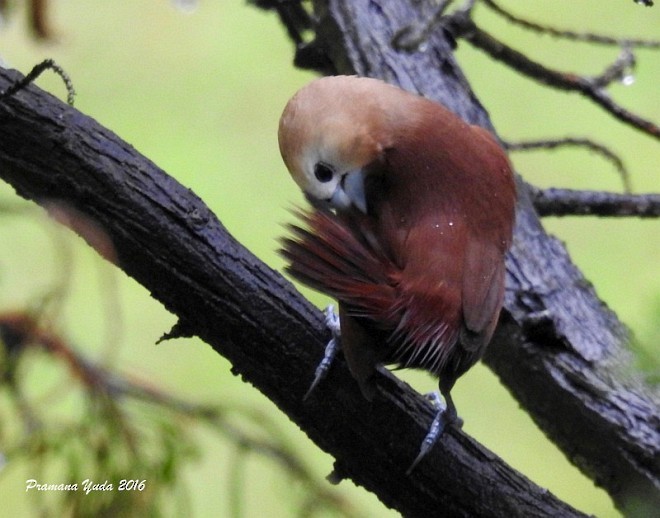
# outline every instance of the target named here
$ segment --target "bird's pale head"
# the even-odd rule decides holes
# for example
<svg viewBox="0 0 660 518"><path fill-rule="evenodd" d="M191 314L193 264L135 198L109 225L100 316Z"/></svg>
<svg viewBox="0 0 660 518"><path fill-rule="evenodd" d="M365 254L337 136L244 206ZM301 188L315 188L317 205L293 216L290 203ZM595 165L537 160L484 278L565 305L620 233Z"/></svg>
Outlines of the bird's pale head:
<svg viewBox="0 0 660 518"><path fill-rule="evenodd" d="M377 80L352 76L334 76L315 80L297 92L287 104L280 120L278 137L281 154L289 172L310 201L324 203L334 209L345 209L353 206L365 212L363 168L380 160L392 137L390 129L393 115L391 98L410 95L392 86Z"/></svg>

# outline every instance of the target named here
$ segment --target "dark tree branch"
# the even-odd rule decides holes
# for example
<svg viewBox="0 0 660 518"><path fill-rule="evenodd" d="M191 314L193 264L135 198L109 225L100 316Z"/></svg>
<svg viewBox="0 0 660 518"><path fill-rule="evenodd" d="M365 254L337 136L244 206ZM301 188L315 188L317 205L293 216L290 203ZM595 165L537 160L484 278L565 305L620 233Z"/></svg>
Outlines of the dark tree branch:
<svg viewBox="0 0 660 518"><path fill-rule="evenodd" d="M582 77L575 74L556 71L548 68L532 60L520 52L506 45L478 27L465 12L458 11L445 19L447 26L457 37L461 37L493 58L504 63L519 72L541 83L561 90L578 92L593 101L604 109L618 120L655 138L660 140L660 128L655 123L627 110L614 101L602 87L604 76L611 77L611 67L608 68L607 73L595 78Z"/></svg>
<svg viewBox="0 0 660 518"><path fill-rule="evenodd" d="M515 15L508 11L492 0L481 0L479 1L511 23L540 34L548 34L554 37L597 44L615 46L629 46L645 48L660 48L660 41L631 38L618 38L591 33L570 31L532 22Z"/></svg>
<svg viewBox="0 0 660 518"><path fill-rule="evenodd" d="M443 515L448 516L583 516L520 475L461 431L451 429L412 477L404 475L434 414L424 399L384 370L378 378L378 394L372 405L365 400L341 361L307 402L302 401L327 338L320 312L309 304L287 282L234 240L201 200L105 128L31 85L0 104L0 176L23 196L49 207L55 199L59 208L69 206L96 222L113 242L117 265L151 291L152 295L180 318L171 336L198 335L231 362L234 371L267 395L323 449L336 457L336 476L350 478L377 494L385 504L409 516ZM18 79L18 75L0 69L0 89Z"/></svg>
<svg viewBox="0 0 660 518"><path fill-rule="evenodd" d="M660 217L660 194L643 194L639 195L551 188L552 189L540 189L529 187L533 204L540 216L566 216L570 215L579 216L589 215L594 216L655 218Z"/></svg>
<svg viewBox="0 0 660 518"><path fill-rule="evenodd" d="M256 7L267 10L274 10L278 15L281 22L287 31L288 36L298 46L304 44L304 33L311 28L313 24L308 12L303 7L300 1L284 0L247 0Z"/></svg>
<svg viewBox="0 0 660 518"><path fill-rule="evenodd" d="M300 68L314 70L327 75L334 73L334 68L332 64L314 42L309 40L308 36L314 25L314 21L312 17L303 6L301 1L297 0L247 0L252 4L262 9L275 11L286 30L289 37L296 45L296 50L294 60L294 65Z"/></svg>
<svg viewBox="0 0 660 518"><path fill-rule="evenodd" d="M574 512L506 468L501 461L459 431L450 430L410 478L403 476L434 414L422 399L384 371L378 378L378 396L372 405L365 402L344 366L339 363L307 404L301 402L310 378L321 353L325 338L320 314L299 297L289 285L238 245L200 201L117 138L73 110L54 105L32 87L0 105L0 174L23 195L37 200L56 197L97 221L115 242L121 267L140 282L181 319L177 331L197 334L232 362L235 371L262 390L322 448L336 457L336 474L349 477L406 515L567 516ZM598 299L559 243L543 232L524 184L519 183L520 195L515 241L509 257L505 315L485 359L537 422L574 463L610 492L618 506L628 511L642 498L651 506L660 504L659 461L660 439L657 394L634 375L624 327ZM317 35L315 43L337 71L379 77L443 102L466 120L489 127L489 121L451 56L451 45L443 35L431 35L426 52L411 55L394 50L389 43L402 24L421 23L422 15L400 0L316 0Z"/></svg>

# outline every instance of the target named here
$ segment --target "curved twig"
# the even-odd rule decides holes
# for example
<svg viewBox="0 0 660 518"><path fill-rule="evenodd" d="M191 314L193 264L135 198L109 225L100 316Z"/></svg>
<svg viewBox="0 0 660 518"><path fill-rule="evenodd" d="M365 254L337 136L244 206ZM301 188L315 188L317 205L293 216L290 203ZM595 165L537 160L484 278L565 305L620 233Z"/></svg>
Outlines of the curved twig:
<svg viewBox="0 0 660 518"><path fill-rule="evenodd" d="M555 37L576 41L615 46L622 46L626 45L635 47L650 48L660 48L660 41L656 40L651 40L631 38L617 38L598 34L583 32L576 32L536 23L530 21L515 15L508 11L492 0L480 0L483 4L502 17L511 23L540 34L548 34Z"/></svg>
<svg viewBox="0 0 660 518"><path fill-rule="evenodd" d="M559 139L517 142L504 142L505 148L509 151L524 151L542 149L550 150L565 146L584 147L598 154L607 160L614 166L621 177L623 184L624 190L628 193L632 191L629 173L625 165L620 157L606 146L593 141L587 138L566 137Z"/></svg>
<svg viewBox="0 0 660 518"><path fill-rule="evenodd" d="M56 63L51 59L47 59L42 62L34 66L30 72L22 78L13 84L4 91L0 91L0 102L12 96L33 82L46 70L53 70L56 74L60 76L64 83L67 90L67 102L70 106L74 105L75 90L68 74Z"/></svg>

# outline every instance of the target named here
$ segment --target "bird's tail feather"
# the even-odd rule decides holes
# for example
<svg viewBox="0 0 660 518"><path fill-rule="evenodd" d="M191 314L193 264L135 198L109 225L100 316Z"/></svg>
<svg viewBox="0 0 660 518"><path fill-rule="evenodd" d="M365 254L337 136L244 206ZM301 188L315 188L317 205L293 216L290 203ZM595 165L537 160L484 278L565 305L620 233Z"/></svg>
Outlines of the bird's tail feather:
<svg viewBox="0 0 660 518"><path fill-rule="evenodd" d="M290 263L286 270L296 279L314 289L332 296L346 305L349 312L355 316L362 316L378 321L395 304L398 268L380 252L375 250L363 239L334 214L320 211L310 212L297 211L296 215L303 221L304 226L288 225L294 237L281 239L283 246L280 252Z"/></svg>
<svg viewBox="0 0 660 518"><path fill-rule="evenodd" d="M374 249L366 238L332 213L299 211L295 214L303 221L303 226L289 225L293 238L283 238L280 252L289 262L287 270L293 277L312 288L336 298L351 316L368 318L378 327L391 333L389 354L384 358L387 363L395 363L405 367L420 367L439 373L446 363L457 337L460 304L454 300L436 296L435 292L429 292L428 284L412 284L401 281L401 270L382 251Z"/></svg>

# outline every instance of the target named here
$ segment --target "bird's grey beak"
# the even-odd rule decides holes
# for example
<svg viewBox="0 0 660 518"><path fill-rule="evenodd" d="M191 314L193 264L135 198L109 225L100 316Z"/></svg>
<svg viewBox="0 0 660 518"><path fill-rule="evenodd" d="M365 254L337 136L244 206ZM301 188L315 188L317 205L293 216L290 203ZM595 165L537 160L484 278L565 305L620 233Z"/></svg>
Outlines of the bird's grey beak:
<svg viewBox="0 0 660 518"><path fill-rule="evenodd" d="M326 212L331 210L332 208L329 200L318 199L306 192L305 191L304 195L306 199L315 209Z"/></svg>
<svg viewBox="0 0 660 518"><path fill-rule="evenodd" d="M367 214L367 206L364 183L364 173L362 170L350 171L344 175L335 190L329 202L333 208L340 210L344 210L355 207L363 213Z"/></svg>

